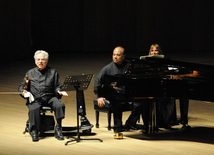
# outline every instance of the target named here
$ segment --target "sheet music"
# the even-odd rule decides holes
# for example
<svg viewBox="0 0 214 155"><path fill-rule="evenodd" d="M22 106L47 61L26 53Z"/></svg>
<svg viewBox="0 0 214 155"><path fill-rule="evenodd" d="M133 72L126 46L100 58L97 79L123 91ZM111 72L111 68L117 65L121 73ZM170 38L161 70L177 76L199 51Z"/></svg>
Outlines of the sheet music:
<svg viewBox="0 0 214 155"><path fill-rule="evenodd" d="M144 59L148 57L160 58L164 58L164 55L148 55L144 56L140 56L140 59Z"/></svg>

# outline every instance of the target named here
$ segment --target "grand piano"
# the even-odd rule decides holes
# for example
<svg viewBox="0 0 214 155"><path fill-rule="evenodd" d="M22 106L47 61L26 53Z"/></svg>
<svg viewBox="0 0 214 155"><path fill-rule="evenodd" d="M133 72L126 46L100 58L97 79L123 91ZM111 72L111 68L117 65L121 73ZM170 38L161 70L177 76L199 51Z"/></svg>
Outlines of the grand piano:
<svg viewBox="0 0 214 155"><path fill-rule="evenodd" d="M185 99L208 101L214 102L214 96L211 90L214 88L214 66L209 65L192 63L172 60L164 58L156 57L143 57L143 59L128 59L130 62L130 67L123 76L117 76L116 83L118 87L125 86L125 93L128 101L143 100L147 98L162 98L164 97L174 99L187 98ZM154 130L156 130L151 132L157 131L156 123L156 118L152 120L152 127L154 124ZM153 104L152 118L156 117L156 112Z"/></svg>
<svg viewBox="0 0 214 155"><path fill-rule="evenodd" d="M161 97L163 96L177 98L187 98L195 100L209 101L214 102L214 96L211 90L213 89L214 85L214 66L210 65L192 63L167 59L163 58L150 57L146 57L143 59L128 59L130 62L130 67L126 72L124 76L118 77L117 84L119 86L125 86L126 90L126 93L130 100L140 97Z"/></svg>

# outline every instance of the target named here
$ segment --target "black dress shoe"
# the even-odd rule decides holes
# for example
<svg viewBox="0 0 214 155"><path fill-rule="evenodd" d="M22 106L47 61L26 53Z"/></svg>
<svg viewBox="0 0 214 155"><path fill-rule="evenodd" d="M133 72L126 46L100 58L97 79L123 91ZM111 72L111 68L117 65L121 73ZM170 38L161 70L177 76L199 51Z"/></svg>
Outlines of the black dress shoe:
<svg viewBox="0 0 214 155"><path fill-rule="evenodd" d="M35 142L39 141L38 132L37 130L32 130L31 134L32 138L32 141Z"/></svg>
<svg viewBox="0 0 214 155"><path fill-rule="evenodd" d="M61 127L57 126L55 128L55 133L54 131L55 137L56 139L60 140L64 140L64 137L62 132Z"/></svg>

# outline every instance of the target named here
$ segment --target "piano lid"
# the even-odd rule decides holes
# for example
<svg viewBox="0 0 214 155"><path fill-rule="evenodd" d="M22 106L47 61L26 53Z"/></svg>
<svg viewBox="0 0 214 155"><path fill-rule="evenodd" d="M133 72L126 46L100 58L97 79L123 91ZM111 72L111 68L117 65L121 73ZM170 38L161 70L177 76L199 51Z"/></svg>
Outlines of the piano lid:
<svg viewBox="0 0 214 155"><path fill-rule="evenodd" d="M138 78L143 77L157 76L176 75L182 75L188 77L193 77L190 75L194 74L194 77L202 77L206 79L210 79L214 78L214 74L213 69L214 71L214 66L210 65L201 64L188 62L172 60L167 58L155 57L150 57L146 56L142 58L144 59L127 59L130 61L129 76L130 78L130 76Z"/></svg>
<svg viewBox="0 0 214 155"><path fill-rule="evenodd" d="M128 87L131 89L132 94L139 94L139 95L143 94L142 89L145 89L145 92L148 91L148 87L154 87L158 88L162 87L161 91L166 90L171 93L171 89L172 90L176 89L182 85L177 81L178 79L185 80L184 82L187 82L187 85L184 85L180 88L188 89L188 98L191 99L210 101L214 101L213 91L209 91L214 88L214 66L210 65L201 64L172 60L164 58L146 57L143 59L129 59L130 63L130 66L127 72L126 77L134 80L135 81L127 82L127 84L132 84ZM177 92L183 91L183 89L179 89L173 96L177 96ZM166 85L161 81L168 80L168 84ZM153 85L153 81L156 81L155 85ZM162 84L158 84L159 81ZM182 97L187 97L186 95ZM187 86L187 88L184 87Z"/></svg>

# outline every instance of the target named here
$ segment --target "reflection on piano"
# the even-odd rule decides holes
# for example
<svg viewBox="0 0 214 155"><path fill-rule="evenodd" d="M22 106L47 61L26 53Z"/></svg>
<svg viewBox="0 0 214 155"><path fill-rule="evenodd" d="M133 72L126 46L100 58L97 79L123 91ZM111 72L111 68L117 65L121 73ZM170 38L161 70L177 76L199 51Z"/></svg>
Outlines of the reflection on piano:
<svg viewBox="0 0 214 155"><path fill-rule="evenodd" d="M211 90L214 86L214 76L213 69L214 71L214 66L208 65L185 62L180 61L176 61L162 58L162 59L158 58L148 57L140 60L138 59L129 59L130 63L130 66L125 75L125 76L118 80L117 84L118 86L123 85L126 89L126 93L130 100L131 100L137 97L164 97L162 96L177 98L187 98L195 100L214 101L214 96Z"/></svg>
<svg viewBox="0 0 214 155"><path fill-rule="evenodd" d="M145 57L142 59L128 59L130 62L130 67L126 72L124 76L118 76L113 78L117 78L116 82L117 86L125 86L125 93L128 101L134 101L143 99L148 98L164 98L162 97L177 99L183 98L195 100L214 101L214 96L210 90L212 90L214 86L214 76L213 69L214 71L214 66L208 65L200 64L178 61L162 58L149 57Z"/></svg>

